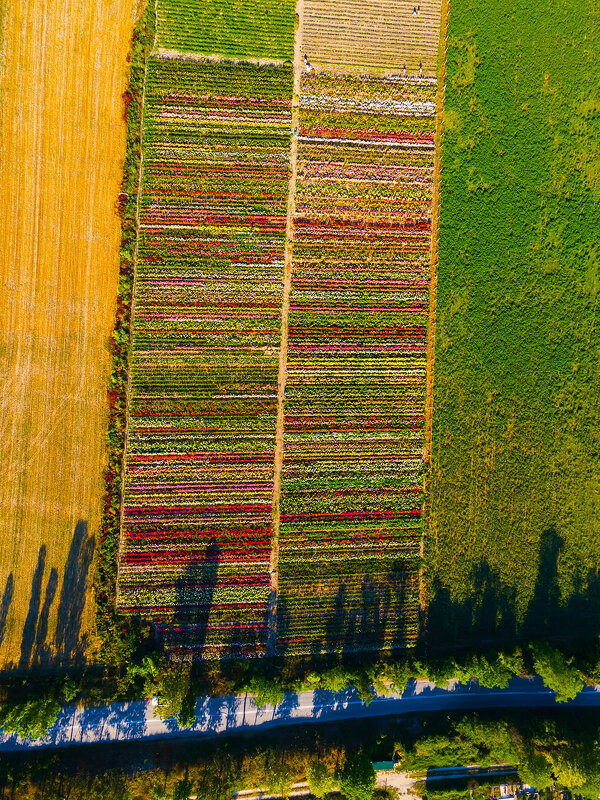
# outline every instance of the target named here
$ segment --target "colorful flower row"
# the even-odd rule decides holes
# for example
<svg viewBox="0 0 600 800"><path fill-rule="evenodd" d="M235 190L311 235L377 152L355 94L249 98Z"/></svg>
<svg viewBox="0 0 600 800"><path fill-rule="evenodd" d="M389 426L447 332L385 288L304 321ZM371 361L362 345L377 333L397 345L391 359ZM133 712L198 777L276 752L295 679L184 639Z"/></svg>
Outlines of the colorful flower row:
<svg viewBox="0 0 600 800"><path fill-rule="evenodd" d="M321 73L304 77L302 89L293 271L290 309L279 554L278 643L280 653L340 652L398 647L415 641L419 617L418 583L427 326L433 170L434 85L393 79L338 77Z"/></svg>
<svg viewBox="0 0 600 800"><path fill-rule="evenodd" d="M151 618L172 650L218 657L232 653L260 655L264 650L270 587L271 528L278 361L291 124L292 72L287 68L230 65L152 58L148 64L143 145L143 170L135 289L123 533L119 575L119 608Z"/></svg>

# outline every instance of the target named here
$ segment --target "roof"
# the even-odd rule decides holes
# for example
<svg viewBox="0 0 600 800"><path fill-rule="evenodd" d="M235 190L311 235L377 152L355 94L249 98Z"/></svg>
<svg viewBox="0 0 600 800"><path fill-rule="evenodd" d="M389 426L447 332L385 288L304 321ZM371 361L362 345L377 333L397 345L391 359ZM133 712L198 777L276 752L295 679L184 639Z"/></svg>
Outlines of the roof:
<svg viewBox="0 0 600 800"><path fill-rule="evenodd" d="M388 761L376 761L372 762L373 769L376 771L385 770L393 770L395 765L393 760Z"/></svg>

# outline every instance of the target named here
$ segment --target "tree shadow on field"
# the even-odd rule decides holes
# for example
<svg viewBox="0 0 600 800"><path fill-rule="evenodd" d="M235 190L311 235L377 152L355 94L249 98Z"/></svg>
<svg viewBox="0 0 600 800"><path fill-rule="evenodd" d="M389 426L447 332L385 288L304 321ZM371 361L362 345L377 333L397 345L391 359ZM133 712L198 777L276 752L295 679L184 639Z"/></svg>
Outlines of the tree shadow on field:
<svg viewBox="0 0 600 800"><path fill-rule="evenodd" d="M55 641L57 659L62 662L71 662L82 657L85 650L86 641L80 637L82 617L86 599L87 578L94 554L95 538L88 535L87 522L80 520L76 525L63 575L63 580L58 608Z"/></svg>
<svg viewBox="0 0 600 800"><path fill-rule="evenodd" d="M504 645L537 639L557 638L570 639L580 638L591 639L600 635L600 575L598 570L589 570L585 580L581 579L575 585L573 594L562 603L558 573L558 561L564 547L564 539L551 527L541 534L539 549L538 569L530 602L521 622L516 617L516 589L506 585L484 558L472 568L469 584L471 591L468 599L456 601L451 598L449 589L436 578L432 583L432 599L429 604L423 635L423 644L429 647L467 646L491 644Z"/></svg>
<svg viewBox="0 0 600 800"><path fill-rule="evenodd" d="M12 571L7 578L0 605L0 646L1 648L4 638L8 614L12 601L14 590L14 581Z"/></svg>
<svg viewBox="0 0 600 800"><path fill-rule="evenodd" d="M46 642L48 631L48 622L50 610L55 597L58 586L58 572L54 567L51 569L46 589L44 603L38 619L36 632L34 649L32 655L32 662L36 664L44 663L48 661L51 652L49 647Z"/></svg>
<svg viewBox="0 0 600 800"><path fill-rule="evenodd" d="M213 602L221 558L221 549L213 537L209 543L203 555L195 561L188 563L181 578L176 581L175 586L177 592L176 601L176 609L171 630L166 632L169 646L182 650L189 649L196 657L201 655L207 638L209 618Z"/></svg>
<svg viewBox="0 0 600 800"><path fill-rule="evenodd" d="M31 592L29 606L23 629L21 645L21 652L19 662L19 668L26 669L29 665L36 637L36 631L42 593L43 575L45 567L46 555L46 546L42 545L39 550L37 563L32 580Z"/></svg>
<svg viewBox="0 0 600 800"><path fill-rule="evenodd" d="M83 657L87 641L80 636L83 613L86 601L87 580L94 553L95 541L93 536L88 536L87 523L81 519L75 527L63 573L54 637L48 636L50 616L59 586L59 573L55 566L51 568L44 591L44 575L48 550L44 544L39 549L37 562L32 580L29 606L22 633L20 659L16 666L20 669L26 669L32 666L51 663L72 663ZM4 633L4 627L13 592L12 574L5 589L0 615L0 644Z"/></svg>

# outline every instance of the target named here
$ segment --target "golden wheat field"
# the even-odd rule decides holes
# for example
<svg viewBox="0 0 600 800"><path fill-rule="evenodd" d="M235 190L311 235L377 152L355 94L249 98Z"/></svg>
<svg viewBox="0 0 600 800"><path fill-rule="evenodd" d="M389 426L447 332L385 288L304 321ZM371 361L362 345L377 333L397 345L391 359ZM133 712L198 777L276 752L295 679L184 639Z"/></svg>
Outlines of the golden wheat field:
<svg viewBox="0 0 600 800"><path fill-rule="evenodd" d="M436 76L441 20L441 0L336 0L304 0L302 48L313 66L331 71L369 68L377 72L400 72L405 65L409 74L416 74L421 62L424 75Z"/></svg>
<svg viewBox="0 0 600 800"><path fill-rule="evenodd" d="M94 542L100 523L107 411L106 388L109 364L108 343L114 321L121 225L115 211L125 149L122 95L128 78L127 56L138 0L13 0L5 5L0 105L0 209L0 245L3 289L0 298L0 355L2 391L0 411L0 667L72 660L90 649L90 606L88 602Z"/></svg>

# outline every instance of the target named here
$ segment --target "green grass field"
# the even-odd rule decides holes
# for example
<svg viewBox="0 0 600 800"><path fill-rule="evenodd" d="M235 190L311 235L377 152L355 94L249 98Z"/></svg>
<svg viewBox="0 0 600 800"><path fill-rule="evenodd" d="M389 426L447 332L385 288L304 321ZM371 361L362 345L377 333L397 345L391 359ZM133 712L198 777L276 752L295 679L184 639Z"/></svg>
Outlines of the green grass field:
<svg viewBox="0 0 600 800"><path fill-rule="evenodd" d="M598 633L597 613L600 551L600 334L598 323L600 288L600 8L594 0L553 2L453 0L450 17L441 194L432 471L427 545L431 639L460 641L553 634Z"/></svg>
<svg viewBox="0 0 600 800"><path fill-rule="evenodd" d="M163 48L231 58L247 58L292 59L294 44L294 22L295 0L230 0L225 4L217 0L161 0L157 6L158 22L158 46Z"/></svg>

